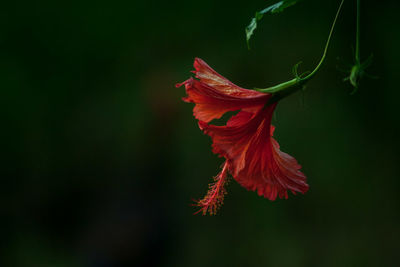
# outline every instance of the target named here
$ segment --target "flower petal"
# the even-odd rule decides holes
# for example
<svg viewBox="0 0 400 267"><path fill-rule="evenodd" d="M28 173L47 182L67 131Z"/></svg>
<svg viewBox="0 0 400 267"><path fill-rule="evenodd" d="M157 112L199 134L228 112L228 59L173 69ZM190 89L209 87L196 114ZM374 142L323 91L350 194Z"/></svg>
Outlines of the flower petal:
<svg viewBox="0 0 400 267"><path fill-rule="evenodd" d="M184 101L194 103L196 104L193 111L194 115L199 121L210 122L211 120L220 118L225 112L254 107L262 107L270 97L270 94L261 93L256 91L241 88L235 85L217 73L204 62L203 60L196 58L194 64L196 70L194 72L199 80L191 78L182 83L175 85L178 87L185 85L187 97L183 98Z"/></svg>
<svg viewBox="0 0 400 267"><path fill-rule="evenodd" d="M196 74L196 78L199 78L202 83L206 84L227 95L233 95L246 98L250 98L265 95L265 94L257 91L245 89L238 86L234 84L211 68L209 65L199 58L195 58L194 65L195 69L194 73Z"/></svg>
<svg viewBox="0 0 400 267"><path fill-rule="evenodd" d="M304 193L308 190L308 186L305 181L306 177L299 170L301 167L293 157L279 150L279 145L272 137L273 128L270 124L276 104L263 108L255 112L242 111L228 121L227 126L220 126L210 125L204 122L199 122L200 127L206 134L210 135L213 141L213 152L218 154L224 157L228 160L230 172L237 182L249 190L256 191L261 195L271 200L275 200L278 195L281 198L288 198L287 189L294 193L299 192Z"/></svg>

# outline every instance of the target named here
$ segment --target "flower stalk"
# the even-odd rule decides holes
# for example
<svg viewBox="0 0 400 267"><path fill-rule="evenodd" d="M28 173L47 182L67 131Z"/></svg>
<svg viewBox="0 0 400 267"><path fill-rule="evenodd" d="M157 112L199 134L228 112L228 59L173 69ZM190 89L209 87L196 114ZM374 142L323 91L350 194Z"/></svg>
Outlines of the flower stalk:
<svg viewBox="0 0 400 267"><path fill-rule="evenodd" d="M357 14L356 31L356 49L355 56L356 62L360 62L360 40L359 42L360 36L360 0L357 0Z"/></svg>

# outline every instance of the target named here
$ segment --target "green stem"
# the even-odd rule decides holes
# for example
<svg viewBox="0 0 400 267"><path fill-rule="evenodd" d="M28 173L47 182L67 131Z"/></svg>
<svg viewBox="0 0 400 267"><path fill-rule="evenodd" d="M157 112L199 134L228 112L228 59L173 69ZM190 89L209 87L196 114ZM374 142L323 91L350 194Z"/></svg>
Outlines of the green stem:
<svg viewBox="0 0 400 267"><path fill-rule="evenodd" d="M360 47L359 43L360 35L360 0L357 0L357 14L356 37L356 45L355 58L357 63L361 62L360 61Z"/></svg>
<svg viewBox="0 0 400 267"><path fill-rule="evenodd" d="M262 89L254 89L261 92L265 92L273 94L286 89L294 86L298 84L299 80L297 77L293 79L286 82L284 82L274 86Z"/></svg>
<svg viewBox="0 0 400 267"><path fill-rule="evenodd" d="M255 90L266 93L277 94L279 95L272 98L276 101L298 90L309 80L317 73L320 68L326 57L327 52L336 23L341 9L344 2L344 0L342 0L336 14L335 18L331 27L329 35L326 43L323 54L318 64L311 73L306 76L307 77L302 78L298 76L295 78L286 82L270 87L262 89L255 88Z"/></svg>
<svg viewBox="0 0 400 267"><path fill-rule="evenodd" d="M306 80L307 80L313 77L317 72L321 66L325 59L330 42L335 26L336 22L343 4L344 2L344 0L342 0L340 5L338 9L333 23L331 27L327 42L326 43L323 54L320 60L320 61L314 70L308 75L303 79Z"/></svg>

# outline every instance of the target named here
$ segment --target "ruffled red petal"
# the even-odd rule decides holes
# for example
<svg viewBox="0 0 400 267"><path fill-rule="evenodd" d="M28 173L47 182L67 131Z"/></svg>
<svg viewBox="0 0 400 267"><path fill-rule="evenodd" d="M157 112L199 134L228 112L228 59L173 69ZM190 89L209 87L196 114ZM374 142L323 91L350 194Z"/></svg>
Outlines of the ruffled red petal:
<svg viewBox="0 0 400 267"><path fill-rule="evenodd" d="M220 126L210 125L204 122L199 122L199 126L206 134L210 135L213 141L213 152L222 156L228 160L231 174L241 185L249 190L255 191L259 194L271 200L275 200L277 197L284 198L288 198L287 189L294 193L298 192L305 193L308 189L305 175L299 170L301 167L294 158L287 154L280 151L278 143L272 138L273 126L270 125L273 112L276 104L263 108L254 113L243 111L240 112L229 120L226 126Z"/></svg>

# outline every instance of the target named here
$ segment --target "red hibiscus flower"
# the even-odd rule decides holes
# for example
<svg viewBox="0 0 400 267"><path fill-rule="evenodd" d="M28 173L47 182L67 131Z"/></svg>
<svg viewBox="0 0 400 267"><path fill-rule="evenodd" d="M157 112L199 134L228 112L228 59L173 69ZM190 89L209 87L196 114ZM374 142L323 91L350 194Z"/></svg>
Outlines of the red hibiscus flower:
<svg viewBox="0 0 400 267"><path fill-rule="evenodd" d="M185 85L187 96L182 100L195 104L193 111L195 118L199 120L198 124L201 130L212 138L212 143L213 152L226 159L221 172L215 179L215 183L211 184L207 195L197 203L204 216L207 212L214 214L223 202L226 191L223 186L227 183L228 172L240 184L248 190L256 191L259 195L272 200L278 198L288 198L288 190L295 194L296 192L305 193L308 189L305 175L300 171L301 167L293 157L281 151L279 145L273 137L274 128L271 124L272 116L278 102L269 102L273 94L240 88L216 72L201 59L196 58L194 62L196 80L192 77L177 86ZM221 118L222 115L229 111L237 111L241 110L229 119L225 125L221 126L210 124L212 120Z"/></svg>

